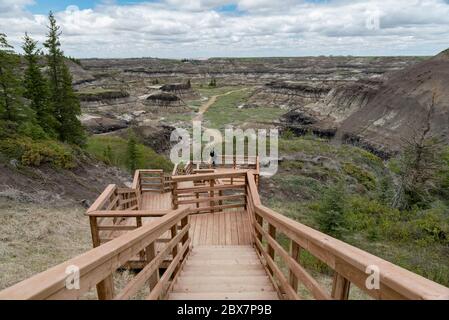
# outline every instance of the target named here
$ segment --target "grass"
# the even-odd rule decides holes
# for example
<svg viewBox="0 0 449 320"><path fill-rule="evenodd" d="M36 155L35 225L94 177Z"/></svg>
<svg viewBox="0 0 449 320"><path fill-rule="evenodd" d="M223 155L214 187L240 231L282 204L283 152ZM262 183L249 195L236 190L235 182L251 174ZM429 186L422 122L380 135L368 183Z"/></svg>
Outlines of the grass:
<svg viewBox="0 0 449 320"><path fill-rule="evenodd" d="M262 186L263 201L271 208L293 219L318 230L322 229L321 220L324 204L332 187L343 182L344 194L343 207L341 211L341 229L338 238L352 245L444 285L449 287L449 203L435 195L434 200L427 208L415 208L405 211L396 210L390 206L391 195L394 191L393 174L389 169L389 164L364 150L349 145L335 145L325 140L311 137L295 138L280 138L280 153L284 155L297 154L297 160L281 162L279 173L267 181L270 187ZM327 277L319 265L309 263L307 268L326 281ZM439 191L444 195L444 190Z"/></svg>
<svg viewBox="0 0 449 320"><path fill-rule="evenodd" d="M228 125L239 125L244 123L267 122L271 122L279 118L285 111L280 109L265 107L260 107L256 109L239 109L238 106L245 104L252 93L251 90L241 90L218 98L215 104L213 104L205 114L204 117L209 128L221 129Z"/></svg>
<svg viewBox="0 0 449 320"><path fill-rule="evenodd" d="M226 86L210 87L209 88L207 84L205 84L202 86L195 85L194 88L196 90L200 93L202 97L205 97L209 98L213 96L220 95L224 94L230 91L239 90L245 88L242 86Z"/></svg>
<svg viewBox="0 0 449 320"><path fill-rule="evenodd" d="M127 160L127 140L119 137L109 136L93 136L88 138L86 150L89 153L99 160L124 169L128 169ZM173 165L170 160L158 154L150 148L142 144L137 144L138 156L138 168L143 169L162 169L167 172L171 172ZM108 154L108 149L110 150L110 154Z"/></svg>
<svg viewBox="0 0 449 320"><path fill-rule="evenodd" d="M5 288L76 256L92 248L89 223L84 215L85 209L74 203L48 203L44 204L34 203L25 203L6 199L0 196L0 240L0 290Z"/></svg>

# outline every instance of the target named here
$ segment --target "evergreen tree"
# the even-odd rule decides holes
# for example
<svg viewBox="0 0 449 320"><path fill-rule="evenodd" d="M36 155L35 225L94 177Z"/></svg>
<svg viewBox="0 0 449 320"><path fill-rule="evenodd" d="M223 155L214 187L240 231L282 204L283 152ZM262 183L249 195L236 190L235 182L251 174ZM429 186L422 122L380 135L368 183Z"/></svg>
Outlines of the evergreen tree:
<svg viewBox="0 0 449 320"><path fill-rule="evenodd" d="M128 167L131 172L134 172L137 168L138 157L137 142L135 137L134 134L130 134L128 141L127 152L127 157Z"/></svg>
<svg viewBox="0 0 449 320"><path fill-rule="evenodd" d="M80 104L78 99L73 90L72 83L72 78L69 69L65 64L64 57L59 38L61 34L60 27L57 25L56 20L52 12L49 13L49 31L47 35L47 41L43 44L48 50L49 84L50 94L50 101L56 117L59 123L57 130L59 137L62 141L82 145L85 143L85 135L81 124L77 116L81 115Z"/></svg>
<svg viewBox="0 0 449 320"><path fill-rule="evenodd" d="M53 114L49 99L49 93L47 81L42 74L39 67L39 58L41 50L37 49L37 41L35 41L25 34L23 46L22 47L24 51L24 57L26 61L26 68L24 78L24 86L25 88L24 97L30 100L30 106L35 113L37 124L41 126L48 135L54 137L56 136L57 121Z"/></svg>
<svg viewBox="0 0 449 320"><path fill-rule="evenodd" d="M72 82L72 77L68 68L64 63L61 67L61 75L62 85L61 89L62 93L62 103L59 108L60 122L60 139L63 141L76 144L81 146L85 144L86 138L84 130L80 121L78 118L81 114L80 102L73 89Z"/></svg>
<svg viewBox="0 0 449 320"><path fill-rule="evenodd" d="M344 185L341 181L339 183L331 187L325 191L322 201L319 208L319 213L316 219L321 231L336 237L340 237L343 231L345 222L344 215L345 209L344 205L346 201L345 196L345 190Z"/></svg>
<svg viewBox="0 0 449 320"><path fill-rule="evenodd" d="M0 33L0 118L7 121L18 122L24 120L26 116L23 104L21 97L23 92L20 79L17 75L19 70L20 58L14 53L13 48L8 42L5 34Z"/></svg>

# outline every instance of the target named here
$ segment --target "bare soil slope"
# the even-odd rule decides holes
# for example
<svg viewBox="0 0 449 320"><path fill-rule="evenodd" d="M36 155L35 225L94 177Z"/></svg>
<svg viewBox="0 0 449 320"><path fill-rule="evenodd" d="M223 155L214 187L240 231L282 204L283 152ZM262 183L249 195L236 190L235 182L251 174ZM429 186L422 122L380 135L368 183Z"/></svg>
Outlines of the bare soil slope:
<svg viewBox="0 0 449 320"><path fill-rule="evenodd" d="M417 64L395 73L381 86L375 96L364 106L348 117L342 124L340 131L341 137L357 140L377 150L388 150L394 152L400 147L402 139L412 135L421 130L430 121L431 134L442 138L449 143L449 92L448 88L449 72L449 51L446 51L431 59ZM435 105L431 109L432 99L435 94Z"/></svg>

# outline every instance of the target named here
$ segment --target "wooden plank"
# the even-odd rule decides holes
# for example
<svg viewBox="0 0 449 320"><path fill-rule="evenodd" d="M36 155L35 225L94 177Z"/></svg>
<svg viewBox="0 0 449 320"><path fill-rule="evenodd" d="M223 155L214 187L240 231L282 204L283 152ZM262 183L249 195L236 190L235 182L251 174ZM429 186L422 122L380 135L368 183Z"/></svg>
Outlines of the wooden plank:
<svg viewBox="0 0 449 320"><path fill-rule="evenodd" d="M263 236L264 236L268 243L270 248L271 248L279 255L289 268L294 274L305 286L312 294L316 299L323 300L330 300L331 298L329 295L310 274L283 249L281 245L279 245L275 239L261 227L257 224L256 227ZM285 283L295 292L298 292L289 283ZM274 261L273 257L267 253L271 260Z"/></svg>
<svg viewBox="0 0 449 320"><path fill-rule="evenodd" d="M103 226L103 225L98 227L98 230L103 231L129 231L133 230L137 228L137 226L123 226L117 225Z"/></svg>
<svg viewBox="0 0 449 320"><path fill-rule="evenodd" d="M219 233L220 228L219 223L220 223L219 218L219 214L214 214L213 217L213 239L212 244L214 245L218 245L219 243Z"/></svg>
<svg viewBox="0 0 449 320"><path fill-rule="evenodd" d="M299 245L292 240L290 240L290 255L294 261L299 263L300 251L300 249ZM289 269L289 278L290 284L297 293L298 289L298 279L295 274L295 272L291 269Z"/></svg>
<svg viewBox="0 0 449 320"><path fill-rule="evenodd" d="M180 205L189 204L201 203L210 202L216 202L223 201L240 199L244 199L246 195L242 194L237 194L239 195L219 196L211 198L210 197L198 198L191 200L182 200L178 201L179 206Z"/></svg>
<svg viewBox="0 0 449 320"><path fill-rule="evenodd" d="M335 271L334 275L332 291L332 298L336 299L337 300L348 300L349 296L350 286L350 282L342 276L336 272Z"/></svg>
<svg viewBox="0 0 449 320"><path fill-rule="evenodd" d="M230 245L232 244L231 233L231 228L230 213L228 212L224 212L225 216L225 231L226 241L226 245Z"/></svg>
<svg viewBox="0 0 449 320"><path fill-rule="evenodd" d="M374 298L380 297L383 290L386 292L396 292L395 296L399 296L406 297L413 300L428 299L434 299L437 297L445 297L449 298L449 289L384 260L322 233L279 214L263 206L257 206L256 210L258 214L262 214L269 222L275 224L278 229L287 236L313 255L321 260ZM364 282L368 276L365 272L367 267L371 265L375 265L382 269L381 286L386 289L374 290L369 290L365 288ZM335 264L338 259L340 268ZM359 274L359 279L353 276ZM351 270L351 272L345 270Z"/></svg>
<svg viewBox="0 0 449 320"><path fill-rule="evenodd" d="M220 239L219 244L222 245L226 245L226 219L225 217L226 213L224 212L219 214L220 220Z"/></svg>
<svg viewBox="0 0 449 320"><path fill-rule="evenodd" d="M236 218L237 212L233 211L229 213L230 215L230 227L231 239L231 243L234 244L238 245L239 243L238 238L237 225L236 221L237 217Z"/></svg>
<svg viewBox="0 0 449 320"><path fill-rule="evenodd" d="M282 272L271 258L264 249L262 244L260 240L258 239L255 240L256 245L259 249L259 251L264 257L268 268L273 271L273 276L277 278L280 282L281 283L281 287L287 295L290 301L291 300L300 300L300 297L298 295L291 287L288 283L288 281Z"/></svg>
<svg viewBox="0 0 449 320"><path fill-rule="evenodd" d="M173 211L171 210L159 210L161 211L155 210L113 210L111 211L96 211L90 212L87 214L88 216L99 217L127 217L131 218L140 217L161 217L166 215L171 212Z"/></svg>
<svg viewBox="0 0 449 320"><path fill-rule="evenodd" d="M181 250L178 253L176 257L175 257L170 265L164 273L159 281L153 290L152 290L147 298L147 300L158 300L161 295L165 295L164 291L167 284L181 260L184 256L184 254L187 250L190 242L190 238L183 246Z"/></svg>
<svg viewBox="0 0 449 320"><path fill-rule="evenodd" d="M156 240L177 221L187 216L188 212L185 210L177 210L155 221L149 223L138 229L127 233L122 236L89 251L77 257L56 266L29 279L23 281L11 287L0 292L0 299L33 299L37 300L48 299L75 299L81 296L96 284L103 280L128 261L149 244ZM67 276L66 271L67 267L75 265L79 268L80 281L81 286L79 290L67 290L65 283Z"/></svg>
<svg viewBox="0 0 449 320"><path fill-rule="evenodd" d="M212 210L225 209L229 209L242 208L244 207L244 203L240 203L242 204L232 204L219 206L211 207L210 207L190 208L189 211L191 213L211 212Z"/></svg>
<svg viewBox="0 0 449 320"><path fill-rule="evenodd" d="M187 226L168 243L164 250L159 253L153 258L150 257L149 264L134 277L125 287L115 299L118 300L122 300L131 298L135 294L136 294L146 281L152 277L158 269L160 265L168 255L178 244L181 240L183 236L187 233L190 226L191 225ZM152 288L156 287L156 283L152 283L155 285Z"/></svg>
<svg viewBox="0 0 449 320"><path fill-rule="evenodd" d="M87 213L101 209L109 199L110 197L114 192L117 187L113 184L109 185L108 185L101 195L96 200L92 205L87 211Z"/></svg>
<svg viewBox="0 0 449 320"><path fill-rule="evenodd" d="M201 193L206 193L211 191L211 187L207 186L209 187L190 187L180 188L175 191L175 194L179 195L184 194L190 194L198 192ZM245 189L247 185L243 184L225 185L218 185L214 186L213 190L215 191L226 190L241 189Z"/></svg>
<svg viewBox="0 0 449 320"><path fill-rule="evenodd" d="M211 173L201 174L182 176L174 176L173 175L172 180L177 182L190 181L195 181L216 180L224 178L241 177L242 177L246 175L248 171L246 170L236 170L232 172L220 173Z"/></svg>

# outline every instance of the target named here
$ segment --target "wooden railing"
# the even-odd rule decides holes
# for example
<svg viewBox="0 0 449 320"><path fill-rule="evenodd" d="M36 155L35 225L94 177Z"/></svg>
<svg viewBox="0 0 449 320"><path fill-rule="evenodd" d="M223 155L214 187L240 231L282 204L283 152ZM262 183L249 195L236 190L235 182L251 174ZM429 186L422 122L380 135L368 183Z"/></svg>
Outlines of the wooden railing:
<svg viewBox="0 0 449 320"><path fill-rule="evenodd" d="M345 300L349 298L350 287L354 285L374 299L410 299L414 300L429 299L449 299L449 289L368 253L290 219L262 205L257 190L253 175L249 173L247 179L248 207L252 228L254 243L259 254L280 295L287 299L300 299L298 292L298 285L302 284L315 299L325 300L330 299ZM330 292L309 273L301 263L300 256L301 251L306 251L329 267L334 272L332 289ZM288 252L278 241L279 235L284 239L288 239L289 247ZM282 272L282 266L288 269L287 275Z"/></svg>
<svg viewBox="0 0 449 320"><path fill-rule="evenodd" d="M144 192L152 192L161 193L170 192L172 183L171 176L165 174L163 170L136 170L133 183L133 188L141 193Z"/></svg>
<svg viewBox="0 0 449 320"><path fill-rule="evenodd" d="M91 207L87 210L86 214L89 218L93 247L97 247L114 239L130 231L134 230L143 226L143 218L148 218L161 217L169 213L171 210L156 211L152 210L140 210L141 192L139 191L140 177L137 172L133 186L137 189L129 189L119 188L115 185L109 185ZM127 267L134 269L141 269L146 263L145 252L141 252L140 254L127 262ZM166 240L158 238L157 242L162 242Z"/></svg>
<svg viewBox="0 0 449 320"><path fill-rule="evenodd" d="M148 284L146 299L163 299L170 290L179 273L189 253L189 246L190 242L188 216L187 210L180 209L173 211L157 220L149 223L138 229L128 233L86 253L52 268L1 292L0 299L80 299L90 290L96 286L99 299L128 299L134 297L140 289L144 289L148 280ZM115 293L114 279L115 271L122 267L134 256L144 251L147 261L146 266L130 280L120 292ZM155 242L166 232L171 232L171 239L159 253L155 251ZM160 266L169 255L173 256L171 262L166 268L160 276Z"/></svg>
<svg viewBox="0 0 449 320"><path fill-rule="evenodd" d="M188 175L192 174L193 170L194 170L194 166L192 162L187 162L187 164L176 164L174 167L172 174L172 176L183 175Z"/></svg>
<svg viewBox="0 0 449 320"><path fill-rule="evenodd" d="M245 180L247 175L247 171L236 171L232 173L202 173L186 176L176 176L172 177L173 183L172 198L174 210L182 206L187 206L190 213L194 214L203 213L211 213L223 211L224 209L246 208L246 185ZM182 182L193 182L184 187L180 186ZM223 183L221 179L229 180L229 183Z"/></svg>

